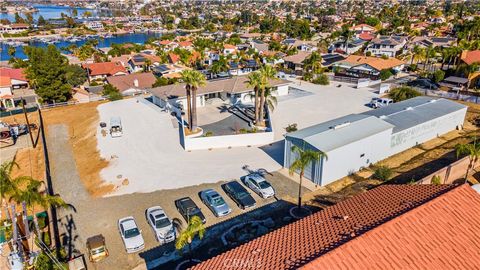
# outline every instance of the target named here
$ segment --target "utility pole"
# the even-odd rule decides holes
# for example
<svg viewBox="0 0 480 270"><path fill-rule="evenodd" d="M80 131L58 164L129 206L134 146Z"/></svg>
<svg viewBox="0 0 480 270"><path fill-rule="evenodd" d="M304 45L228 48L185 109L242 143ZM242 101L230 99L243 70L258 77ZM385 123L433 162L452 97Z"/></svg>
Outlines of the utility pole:
<svg viewBox="0 0 480 270"><path fill-rule="evenodd" d="M27 128L31 141L33 149L34 147L35 149L36 145L34 141L32 132L31 131L29 120L28 118L24 100L22 98L22 107L24 114L27 126Z"/></svg>
<svg viewBox="0 0 480 270"><path fill-rule="evenodd" d="M53 188L51 176L50 172L50 168L48 152L44 126L41 110L42 109L38 108L39 115L40 131L42 135L43 153L44 151L45 168L48 194L51 196L55 195ZM61 245L60 240L58 224L57 210L56 210L55 206L51 206L50 209L52 217L52 222L56 254L57 258L60 258L60 249Z"/></svg>

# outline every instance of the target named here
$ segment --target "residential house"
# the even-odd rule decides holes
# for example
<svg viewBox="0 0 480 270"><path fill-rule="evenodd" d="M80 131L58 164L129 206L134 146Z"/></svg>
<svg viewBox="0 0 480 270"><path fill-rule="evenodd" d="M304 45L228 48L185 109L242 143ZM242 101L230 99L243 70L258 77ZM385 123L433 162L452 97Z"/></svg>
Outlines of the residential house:
<svg viewBox="0 0 480 270"><path fill-rule="evenodd" d="M194 49L193 44L191 41L181 41L179 42L178 43L178 47L182 49L188 50L190 51Z"/></svg>
<svg viewBox="0 0 480 270"><path fill-rule="evenodd" d="M143 53L133 55L128 62L129 66L133 73L134 72L141 72L146 70L150 70L152 66L156 66L160 65L161 61L161 58L155 55L151 54Z"/></svg>
<svg viewBox="0 0 480 270"><path fill-rule="evenodd" d="M375 80L379 79L380 73L383 70L393 70L398 72L404 68L405 62L401 60L391 57L386 59L379 57L371 57L365 56L349 55L345 60L338 62L334 64L334 71L336 76L342 76L358 78L369 78Z"/></svg>
<svg viewBox="0 0 480 270"><path fill-rule="evenodd" d="M461 54L460 59L465 65L472 67L470 66L476 65L476 69L469 73L468 76L469 83L469 87L473 88L476 87L480 87L480 50L468 51L464 50Z"/></svg>
<svg viewBox="0 0 480 270"><path fill-rule="evenodd" d="M394 57L402 52L403 49L406 44L407 40L405 37L395 36L381 36L371 40L369 44L366 49L366 52L371 52L372 55L376 56L380 56L384 55L390 57Z"/></svg>
<svg viewBox="0 0 480 270"><path fill-rule="evenodd" d="M21 101L25 102L26 105L31 104L36 104L38 100L38 97L33 90L29 88L29 83L24 72L24 69L18 69L2 67L0 70L0 107L5 108L13 108L21 104Z"/></svg>
<svg viewBox="0 0 480 270"><path fill-rule="evenodd" d="M162 48L164 51L171 51L178 47L178 43L173 41L167 40L163 40L159 42L158 43Z"/></svg>
<svg viewBox="0 0 480 270"><path fill-rule="evenodd" d="M111 76L120 76L129 74L126 69L121 63L117 62L99 62L101 63L82 64L82 68L83 68L87 71L89 82L95 81L102 82L108 77Z"/></svg>
<svg viewBox="0 0 480 270"><path fill-rule="evenodd" d="M262 53L260 52L268 51L269 47L268 44L260 40L252 40L250 43L251 48L252 48L257 52Z"/></svg>
<svg viewBox="0 0 480 270"><path fill-rule="evenodd" d="M359 24L351 27L350 30L355 32L356 34L367 33L375 33L376 31L377 30L373 27L367 24Z"/></svg>
<svg viewBox="0 0 480 270"><path fill-rule="evenodd" d="M351 40L347 43L344 40L340 39L332 44L328 49L329 53L334 53L334 52L338 53L347 54L353 54L360 50L366 43L366 41L362 39L358 38Z"/></svg>
<svg viewBox="0 0 480 270"><path fill-rule="evenodd" d="M94 30L102 30L104 29L103 24L101 21L85 21L84 24L87 28Z"/></svg>
<svg viewBox="0 0 480 270"><path fill-rule="evenodd" d="M24 69L16 68L18 69L12 68L1 67L0 70L0 76L5 77L9 77L13 89L26 88L28 88L29 84L28 85L28 80L26 77Z"/></svg>
<svg viewBox="0 0 480 270"><path fill-rule="evenodd" d="M246 76L236 76L231 78L218 80L207 81L205 85L197 89L197 93L196 102L198 107L202 107L208 104L210 99L219 99L234 104L243 103L250 104L254 101L250 98L250 94L253 94L253 88L249 87L247 83L248 79ZM186 106L186 92L184 83L181 83L158 87L148 90L153 96L153 102L166 110L174 112L179 116L181 112ZM280 96L287 95L289 90L290 81L278 79L273 79L269 82L273 89L273 95Z"/></svg>
<svg viewBox="0 0 480 270"><path fill-rule="evenodd" d="M272 51L266 50L267 51L263 51L260 53L262 57L262 63L264 64L275 65L284 64L284 62L283 58L287 56L285 53L281 52Z"/></svg>
<svg viewBox="0 0 480 270"><path fill-rule="evenodd" d="M134 73L123 76L115 76L107 77L107 82L118 89L121 94L125 96L138 94L147 92L145 91L153 86L157 78L150 72L144 73Z"/></svg>
<svg viewBox="0 0 480 270"><path fill-rule="evenodd" d="M384 185L346 199L304 218L272 231L191 267L192 270L222 270L243 268L269 270L288 270L292 269L309 270L327 269L334 270L346 269L353 270L378 269L476 269L480 260L478 249L480 235L476 229L480 227L480 194L466 183L462 185Z"/></svg>
<svg viewBox="0 0 480 270"><path fill-rule="evenodd" d="M13 108L14 106L13 94L12 90L12 86L11 82L10 77L4 76L0 76L0 107L1 109L6 108Z"/></svg>
<svg viewBox="0 0 480 270"><path fill-rule="evenodd" d="M433 47L438 47L443 48L450 47L456 43L456 38L450 37L429 37L421 36L419 37L414 37L412 41L410 42L410 46L408 47L412 48L416 45L417 45L424 48L432 46Z"/></svg>
<svg viewBox="0 0 480 270"><path fill-rule="evenodd" d="M301 76L303 73L304 60L308 58L311 54L311 52L301 51L296 54L284 57L283 59L284 61L284 67L291 70L297 75Z"/></svg>
<svg viewBox="0 0 480 270"><path fill-rule="evenodd" d="M23 32L29 29L29 25L28 24L20 23L13 23L15 24L11 24L3 25L5 24L0 24L0 33L16 34L19 33Z"/></svg>
<svg viewBox="0 0 480 270"><path fill-rule="evenodd" d="M228 44L224 44L223 47L223 53L224 55L228 55L235 54L237 51L237 47L234 45Z"/></svg>
<svg viewBox="0 0 480 270"><path fill-rule="evenodd" d="M160 64L160 65L152 67L152 72L157 76L161 76L167 78L180 78L181 76L181 72L190 68L180 64Z"/></svg>
<svg viewBox="0 0 480 270"><path fill-rule="evenodd" d="M205 56L204 63L205 65L210 66L216 61L220 60L220 53L217 51L212 50L208 50L205 52Z"/></svg>
<svg viewBox="0 0 480 270"><path fill-rule="evenodd" d="M311 52L316 51L318 50L317 43L314 41L305 41L294 39L286 39L282 41L282 44L286 45L291 48L295 48L300 51L305 52Z"/></svg>

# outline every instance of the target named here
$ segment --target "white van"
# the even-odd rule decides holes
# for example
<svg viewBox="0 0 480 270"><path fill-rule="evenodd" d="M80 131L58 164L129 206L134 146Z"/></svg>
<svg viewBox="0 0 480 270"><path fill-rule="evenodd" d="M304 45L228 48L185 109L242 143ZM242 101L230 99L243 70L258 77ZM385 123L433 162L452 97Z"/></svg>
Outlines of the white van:
<svg viewBox="0 0 480 270"><path fill-rule="evenodd" d="M110 133L111 137L121 137L123 133L122 132L122 128L121 121L120 117L111 117L110 122Z"/></svg>
<svg viewBox="0 0 480 270"><path fill-rule="evenodd" d="M393 100L388 98L373 98L370 103L370 105L371 107L376 109L378 108L385 107L393 103Z"/></svg>

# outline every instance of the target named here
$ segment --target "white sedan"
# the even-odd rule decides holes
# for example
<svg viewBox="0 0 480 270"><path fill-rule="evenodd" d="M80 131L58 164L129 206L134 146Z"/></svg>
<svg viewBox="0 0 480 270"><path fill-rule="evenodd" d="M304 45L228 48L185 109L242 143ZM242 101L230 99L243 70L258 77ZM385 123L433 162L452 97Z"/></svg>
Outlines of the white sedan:
<svg viewBox="0 0 480 270"><path fill-rule="evenodd" d="M245 177L245 184L262 198L267 198L275 196L275 192L272 186L266 181L264 177L259 174L250 174Z"/></svg>
<svg viewBox="0 0 480 270"><path fill-rule="evenodd" d="M160 244L164 244L175 240L175 230L170 219L168 217L164 211L160 206L154 206L146 209L146 218L155 235L156 239Z"/></svg>
<svg viewBox="0 0 480 270"><path fill-rule="evenodd" d="M144 240L138 227L133 217L126 217L118 220L118 228L127 253L134 253L144 249L145 245Z"/></svg>

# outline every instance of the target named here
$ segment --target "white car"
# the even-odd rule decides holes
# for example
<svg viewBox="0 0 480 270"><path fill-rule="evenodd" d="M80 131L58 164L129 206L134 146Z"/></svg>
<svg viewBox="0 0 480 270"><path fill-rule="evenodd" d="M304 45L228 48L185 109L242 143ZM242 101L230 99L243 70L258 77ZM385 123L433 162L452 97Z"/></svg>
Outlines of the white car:
<svg viewBox="0 0 480 270"><path fill-rule="evenodd" d="M154 206L146 209L146 218L155 235L156 239L160 244L164 244L175 240L175 229L173 226L171 221L164 211L160 206Z"/></svg>
<svg viewBox="0 0 480 270"><path fill-rule="evenodd" d="M118 228L122 239L124 243L125 247L127 253L134 253L144 249L145 245L144 240L138 227L133 217L128 217L122 218L118 220Z"/></svg>
<svg viewBox="0 0 480 270"><path fill-rule="evenodd" d="M267 198L272 197L276 194L272 186L266 181L264 177L259 174L250 174L245 177L245 184L262 198Z"/></svg>

